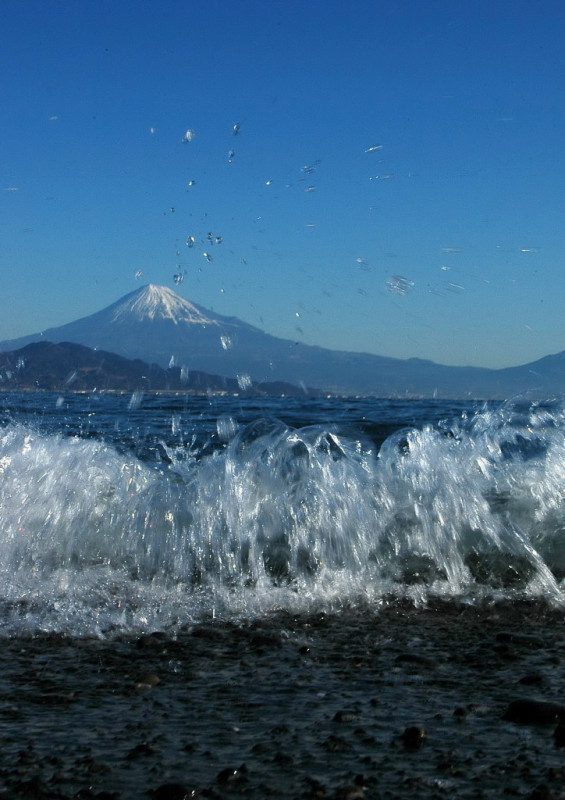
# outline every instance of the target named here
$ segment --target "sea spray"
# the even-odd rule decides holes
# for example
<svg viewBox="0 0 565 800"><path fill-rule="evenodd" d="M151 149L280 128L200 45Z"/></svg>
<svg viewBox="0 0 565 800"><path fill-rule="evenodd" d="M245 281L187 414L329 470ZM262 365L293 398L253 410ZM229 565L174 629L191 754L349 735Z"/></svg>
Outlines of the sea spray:
<svg viewBox="0 0 565 800"><path fill-rule="evenodd" d="M8 420L0 431L0 606L6 635L19 630L61 630L83 635L176 628L211 615L248 618L280 609L305 613L359 603L375 606L398 596L424 601L434 595L455 598L513 598L538 595L555 604L562 601L560 584L565 573L565 410L562 402L519 398L500 407L396 431L379 446L366 435L329 422L295 427L274 418L258 418L247 424L236 424L237 413L218 415L218 440L212 448L192 431L183 438L181 416L175 415L174 442L154 439L150 455L97 437L43 432L36 426Z"/></svg>

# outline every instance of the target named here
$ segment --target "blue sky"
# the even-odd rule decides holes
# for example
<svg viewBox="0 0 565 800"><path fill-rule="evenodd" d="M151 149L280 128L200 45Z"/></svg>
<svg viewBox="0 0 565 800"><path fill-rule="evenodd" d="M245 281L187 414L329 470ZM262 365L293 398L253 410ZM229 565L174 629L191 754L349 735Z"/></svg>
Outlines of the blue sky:
<svg viewBox="0 0 565 800"><path fill-rule="evenodd" d="M565 297L565 166L562 141L565 128L565 6L560 2L360 1L191 0L32 0L23 4L7 0L2 5L0 64L2 96L0 135L0 274L3 292L0 340L32 333L93 313L147 282L163 284L209 309L238 317L276 335L333 348L430 359L447 364L510 366L565 349L562 305Z"/></svg>

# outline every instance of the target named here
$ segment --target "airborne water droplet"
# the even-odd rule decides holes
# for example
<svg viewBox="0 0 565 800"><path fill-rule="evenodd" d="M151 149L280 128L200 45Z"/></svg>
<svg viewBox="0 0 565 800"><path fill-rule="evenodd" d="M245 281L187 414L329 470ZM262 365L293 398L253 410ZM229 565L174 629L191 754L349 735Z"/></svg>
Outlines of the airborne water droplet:
<svg viewBox="0 0 565 800"><path fill-rule="evenodd" d="M252 381L250 376L246 373L242 373L237 375L237 381L240 389L243 391L250 389L252 385Z"/></svg>
<svg viewBox="0 0 565 800"><path fill-rule="evenodd" d="M133 393L129 402L128 407L129 410L134 410L140 407L143 399L143 393L139 390L133 391Z"/></svg>
<svg viewBox="0 0 565 800"><path fill-rule="evenodd" d="M414 283L403 276L399 275L394 275L387 279L386 283L388 291L394 294L405 295L414 285Z"/></svg>
<svg viewBox="0 0 565 800"><path fill-rule="evenodd" d="M221 441L227 442L231 440L237 431L237 425L232 416L221 416L216 420L216 425L218 436Z"/></svg>

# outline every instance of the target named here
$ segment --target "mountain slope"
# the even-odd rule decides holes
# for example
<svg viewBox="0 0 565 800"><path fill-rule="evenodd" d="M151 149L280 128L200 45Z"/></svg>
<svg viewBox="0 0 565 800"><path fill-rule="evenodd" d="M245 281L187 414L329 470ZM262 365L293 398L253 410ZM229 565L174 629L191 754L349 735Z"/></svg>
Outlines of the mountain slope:
<svg viewBox="0 0 565 800"><path fill-rule="evenodd" d="M149 364L138 359L131 360L115 354L72 343L53 343L44 341L29 344L19 350L0 353L0 391L18 390L81 391L106 390L131 391L175 391L204 394L209 392L256 396L305 395L301 388L286 383L240 384L237 380L198 371L189 372L179 367L162 368L155 364Z"/></svg>
<svg viewBox="0 0 565 800"><path fill-rule="evenodd" d="M533 364L501 370L444 366L420 359L403 360L362 353L335 351L274 337L236 318L218 315L186 300L167 287L150 284L132 292L106 308L92 315L44 332L0 343L0 350L15 350L37 341L72 342L118 354L129 359L139 359L166 368L175 365L231 378L244 375L257 382L280 381L304 385L332 393L389 396L422 396L502 398L514 393L538 388L544 391L565 391L565 356L549 356Z"/></svg>

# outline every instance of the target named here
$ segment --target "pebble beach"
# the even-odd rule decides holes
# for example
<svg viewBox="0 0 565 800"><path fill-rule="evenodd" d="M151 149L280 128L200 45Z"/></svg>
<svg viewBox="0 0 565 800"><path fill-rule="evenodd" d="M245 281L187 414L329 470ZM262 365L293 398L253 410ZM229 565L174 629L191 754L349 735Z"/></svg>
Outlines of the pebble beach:
<svg viewBox="0 0 565 800"><path fill-rule="evenodd" d="M177 632L103 641L44 634L3 640L0 655L0 798L95 798L102 800L269 797L284 798L497 798L511 796L543 800L564 797L565 763L564 704L565 622L561 612L534 601L470 606L453 602L419 608L397 603L375 612L358 608L301 617L282 614L242 624L212 621Z"/></svg>

